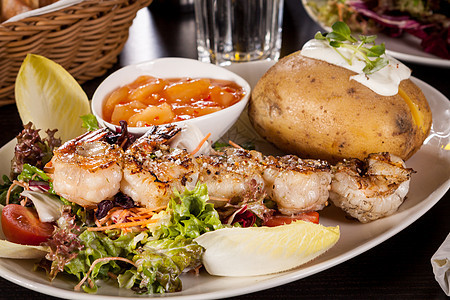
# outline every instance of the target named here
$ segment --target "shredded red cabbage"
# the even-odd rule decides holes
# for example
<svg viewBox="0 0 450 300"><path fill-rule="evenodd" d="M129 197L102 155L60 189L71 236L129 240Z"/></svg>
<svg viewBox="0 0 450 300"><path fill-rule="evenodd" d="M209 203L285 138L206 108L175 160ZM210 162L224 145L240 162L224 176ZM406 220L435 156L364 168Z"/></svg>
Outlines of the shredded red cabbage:
<svg viewBox="0 0 450 300"><path fill-rule="evenodd" d="M246 210L242 212L235 215L233 220L232 224L238 223L243 227L250 227L254 225L257 219L255 215L250 211L248 210Z"/></svg>
<svg viewBox="0 0 450 300"><path fill-rule="evenodd" d="M30 180L28 183L30 190L35 191L37 191L48 192L50 188L50 185L46 182Z"/></svg>
<svg viewBox="0 0 450 300"><path fill-rule="evenodd" d="M422 25L418 22L412 19L408 16L404 15L395 16L383 14L379 14L375 12L367 6L366 2L359 0L352 0L347 2L348 4L361 14L375 20L381 24L388 27L396 28L405 30L406 29L411 29L415 30L420 29Z"/></svg>
<svg viewBox="0 0 450 300"><path fill-rule="evenodd" d="M423 18L416 12L414 16L406 11L400 11L395 7L390 9L388 3L379 3L383 1L351 0L347 0L346 4L360 14L375 21L383 28L383 32L393 37L397 37L401 35L405 32L417 37L421 40L421 46L425 52L433 54L446 59L450 59L450 35L449 31L450 17L437 13L435 18L429 17L429 11L423 13Z"/></svg>

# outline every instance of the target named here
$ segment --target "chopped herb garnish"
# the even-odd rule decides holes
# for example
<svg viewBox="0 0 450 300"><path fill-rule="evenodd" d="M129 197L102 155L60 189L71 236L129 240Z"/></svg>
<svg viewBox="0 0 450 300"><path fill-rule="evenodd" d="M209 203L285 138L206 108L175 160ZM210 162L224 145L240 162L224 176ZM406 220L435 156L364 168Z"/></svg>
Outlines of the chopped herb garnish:
<svg viewBox="0 0 450 300"><path fill-rule="evenodd" d="M371 74L385 67L389 62L387 58L382 56L385 52L385 47L384 43L377 45L375 43L376 35L372 35L366 36L362 35L358 35L359 40L352 36L349 26L343 22L338 21L332 25L332 31L328 33L322 34L321 32L317 32L314 39L328 41L331 47L332 46L351 66L353 58L358 54L362 57L366 65L362 71L366 74ZM339 50L338 48L345 48L353 51L353 55L349 58L345 57ZM367 47L368 44L374 44L370 47ZM370 57L374 58L376 59L370 59Z"/></svg>

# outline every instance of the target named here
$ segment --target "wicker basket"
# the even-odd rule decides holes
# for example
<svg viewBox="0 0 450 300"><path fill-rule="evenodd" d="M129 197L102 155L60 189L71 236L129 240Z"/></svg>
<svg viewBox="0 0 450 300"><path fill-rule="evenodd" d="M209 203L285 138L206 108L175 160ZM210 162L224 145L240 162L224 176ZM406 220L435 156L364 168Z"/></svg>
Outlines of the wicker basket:
<svg viewBox="0 0 450 300"><path fill-rule="evenodd" d="M101 76L117 62L117 58L123 47L128 37L128 31L138 10L149 5L153 0L88 0L44 15L30 17L14 22L7 22L0 25L0 105L14 103L14 85L18 71L25 57L29 53L42 55L62 65L80 84L88 80Z"/></svg>

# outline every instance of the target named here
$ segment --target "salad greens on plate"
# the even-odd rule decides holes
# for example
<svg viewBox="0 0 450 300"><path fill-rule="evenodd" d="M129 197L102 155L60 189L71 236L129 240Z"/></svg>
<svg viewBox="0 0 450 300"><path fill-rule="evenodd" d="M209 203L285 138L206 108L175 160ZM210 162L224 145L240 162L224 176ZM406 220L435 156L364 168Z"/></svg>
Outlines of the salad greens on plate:
<svg viewBox="0 0 450 300"><path fill-rule="evenodd" d="M421 40L421 48L426 52L437 56L444 59L450 59L450 2L447 0L378 0L374 1L364 0L303 0L305 6L313 12L313 13L322 24L329 27L334 23L338 21L346 22L352 31L364 34L375 34L381 32L392 37L398 37L407 34L417 37Z"/></svg>
<svg viewBox="0 0 450 300"><path fill-rule="evenodd" d="M38 266L46 270L50 279L54 279L59 272L74 275L79 281L86 282L82 287L86 292L97 292L96 280L116 279L120 287L132 289L140 293L159 293L180 291L182 287L179 277L181 273L199 268L204 248L192 240L204 233L223 227L218 214L211 203L205 203L208 199L206 186L198 185L191 191L175 192L166 209L162 210L153 216L154 220L142 231L123 232L119 229L100 231L92 231L88 229L92 224L92 219L83 208L57 196L63 209L62 215L56 220L55 229L51 237L41 245L48 247L48 252ZM17 177L17 181L25 182L32 186L48 199L54 195L49 178L43 171L29 164L23 164L23 170ZM9 203L17 203L24 200L19 195L24 192L22 187L14 186L15 192L9 194ZM12 186L12 181L5 175L1 200L5 205L7 189ZM135 268L130 268L131 263Z"/></svg>

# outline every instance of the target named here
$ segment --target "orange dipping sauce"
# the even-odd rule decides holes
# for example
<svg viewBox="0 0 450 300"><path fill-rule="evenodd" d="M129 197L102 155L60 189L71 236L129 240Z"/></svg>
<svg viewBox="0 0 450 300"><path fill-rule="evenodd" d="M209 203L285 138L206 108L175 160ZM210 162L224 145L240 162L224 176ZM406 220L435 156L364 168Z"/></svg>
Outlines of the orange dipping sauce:
<svg viewBox="0 0 450 300"><path fill-rule="evenodd" d="M234 82L225 80L203 78L199 79L185 78L171 78L167 79L157 78L150 76L140 76L133 82L119 88L111 93L104 103L103 108L103 116L104 120L113 124L118 125L121 120L127 121L129 127L142 127L169 123L191 119L218 111L228 107L236 103L242 99L245 94L243 88Z"/></svg>

